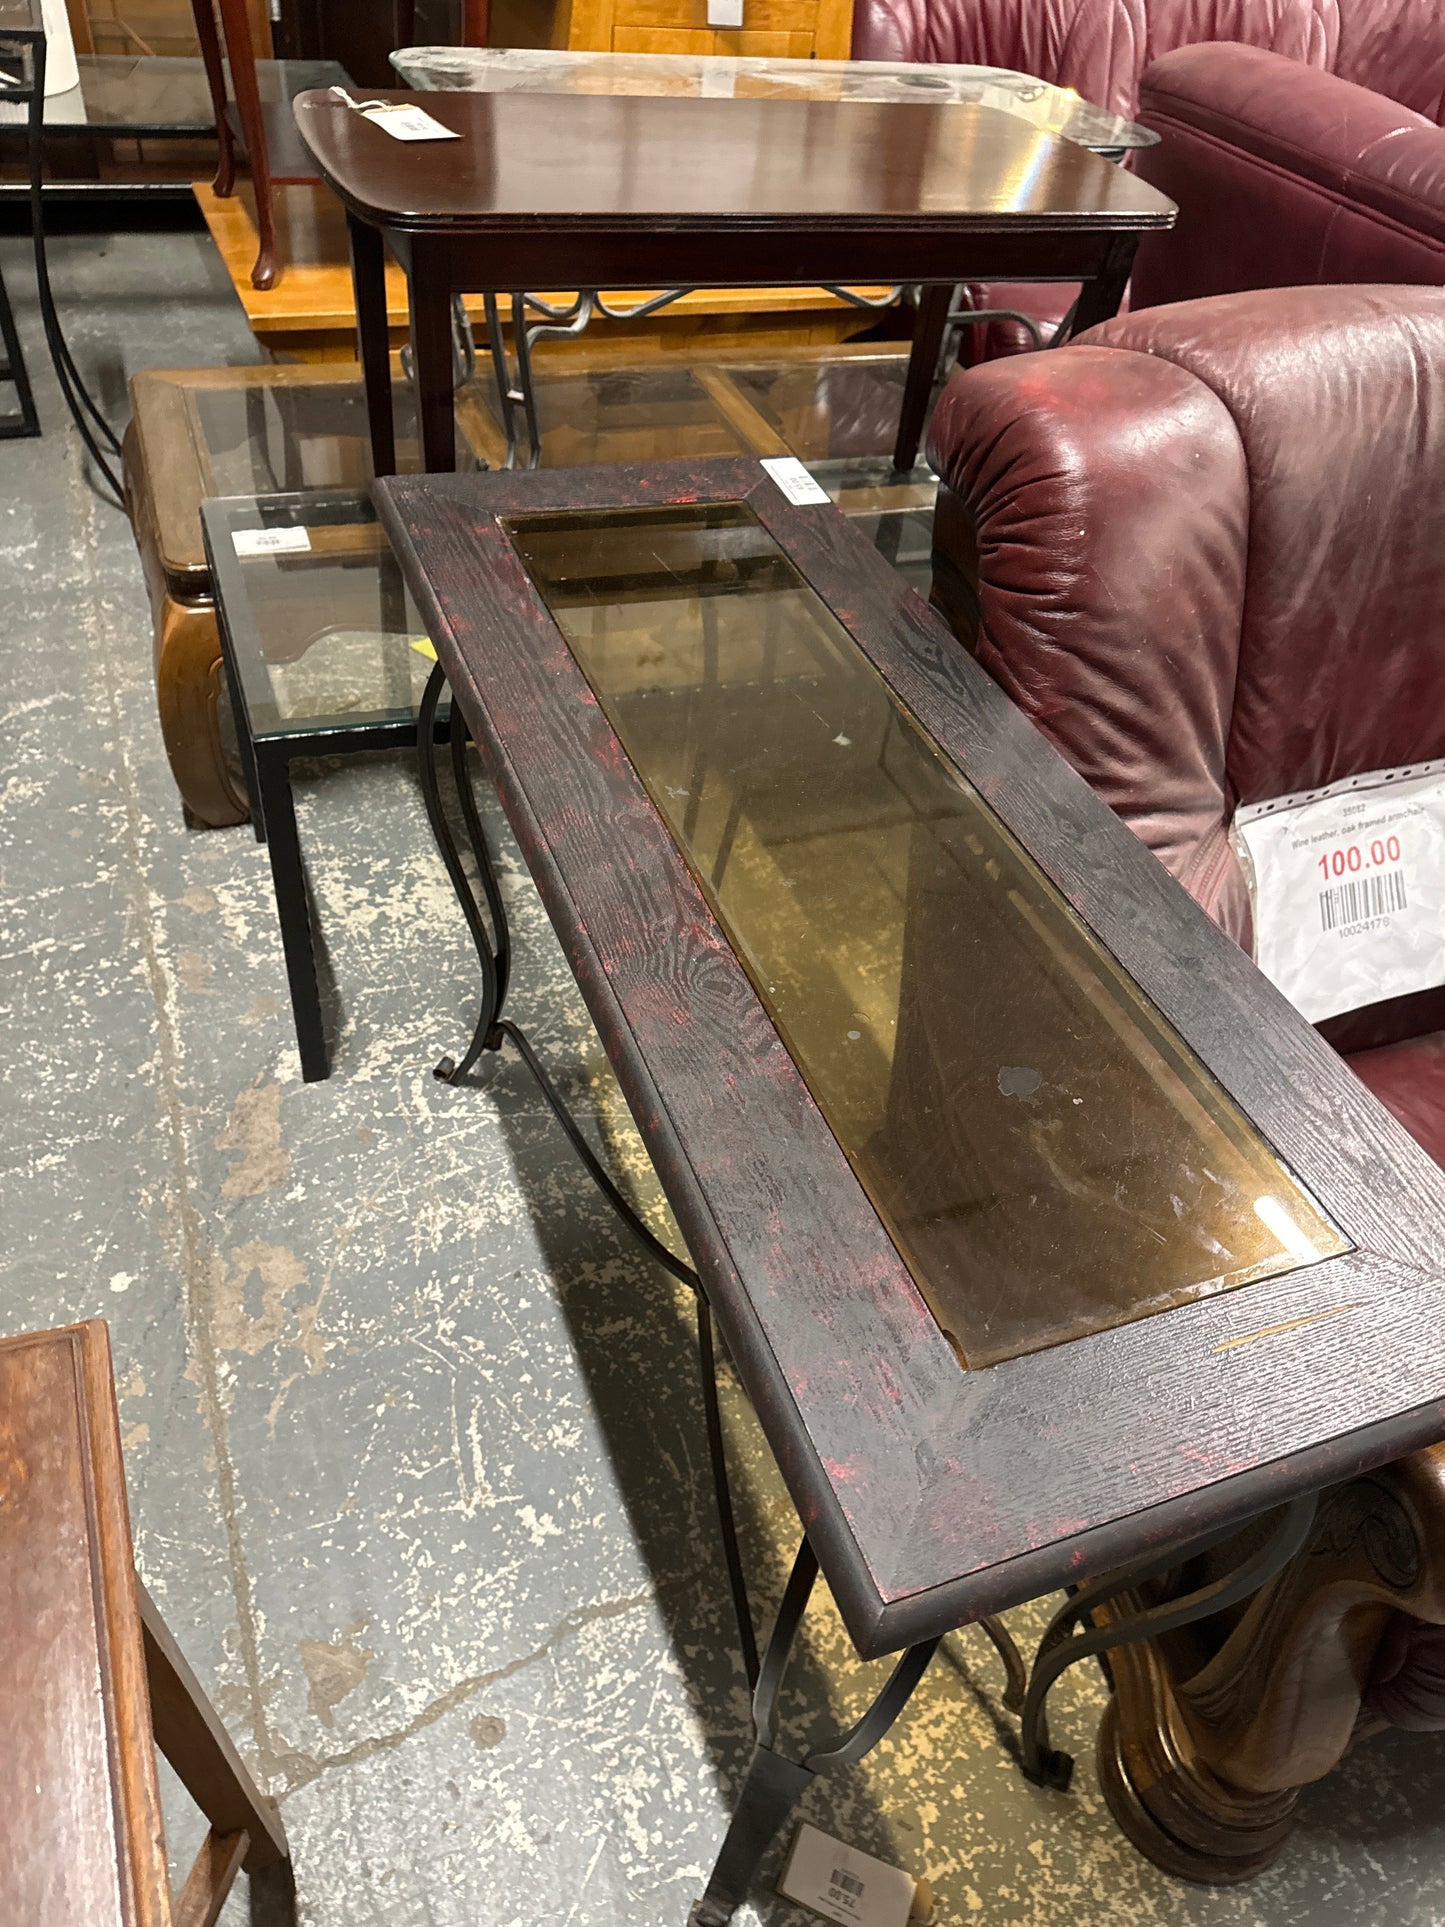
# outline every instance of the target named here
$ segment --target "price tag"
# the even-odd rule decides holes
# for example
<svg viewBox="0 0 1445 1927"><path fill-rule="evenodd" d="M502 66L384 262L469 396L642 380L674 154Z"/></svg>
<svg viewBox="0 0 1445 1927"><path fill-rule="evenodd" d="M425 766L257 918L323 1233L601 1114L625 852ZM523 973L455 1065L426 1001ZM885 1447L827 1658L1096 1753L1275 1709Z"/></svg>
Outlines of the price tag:
<svg viewBox="0 0 1445 1927"><path fill-rule="evenodd" d="M305 553L310 551L311 545L309 533L304 527L277 528L233 531L234 552L238 557L247 558L270 554Z"/></svg>
<svg viewBox="0 0 1445 1927"><path fill-rule="evenodd" d="M924 1917L913 1910L920 1886L907 1872L837 1841L807 1823L800 1826L777 1891L841 1927L907 1927L908 1920Z"/></svg>
<svg viewBox="0 0 1445 1927"><path fill-rule="evenodd" d="M1255 916L1258 965L1310 1021L1317 1021L1387 999L1445 985L1445 761L1352 777L1322 790L1242 807L1236 814L1231 837L1250 878Z"/></svg>
<svg viewBox="0 0 1445 1927"><path fill-rule="evenodd" d="M388 104L363 109L364 117L372 121L395 139L408 142L419 142L460 139L460 135L439 122L419 107L400 104Z"/></svg>
<svg viewBox="0 0 1445 1927"><path fill-rule="evenodd" d="M796 505L826 504L831 498L799 459L790 457L762 458L760 464L788 500Z"/></svg>

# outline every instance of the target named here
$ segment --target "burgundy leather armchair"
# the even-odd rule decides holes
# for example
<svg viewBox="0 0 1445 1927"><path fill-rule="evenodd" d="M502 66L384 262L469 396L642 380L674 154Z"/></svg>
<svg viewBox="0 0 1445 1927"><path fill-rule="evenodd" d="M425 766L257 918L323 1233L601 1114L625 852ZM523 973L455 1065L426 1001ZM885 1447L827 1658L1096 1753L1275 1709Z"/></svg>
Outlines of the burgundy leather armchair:
<svg viewBox="0 0 1445 1927"><path fill-rule="evenodd" d="M1154 308L1093 328L1067 347L955 372L937 405L928 442L941 482L934 538L935 600L964 644L1220 924L1247 948L1252 937L1250 895L1227 835L1234 808L1356 774L1445 757L1445 290L1357 286L1254 291ZM1100 1771L1115 1815L1140 1848L1171 1870L1202 1880L1238 1879L1274 1858L1287 1834L1294 1789L1330 1770L1361 1722L1445 1728L1445 1448L1433 1448L1335 1494L1310 1545L1239 1622L1218 1628L1214 1646L1124 1653L1113 1671L1117 1696L1100 1739ZM1445 1164L1445 989L1393 1000L1319 1026L1406 1127Z"/></svg>
<svg viewBox="0 0 1445 1927"><path fill-rule="evenodd" d="M1438 10L1417 44L1418 65L1402 72L1378 60L1356 64L1389 94L1238 44L1183 47L1151 64L1140 81L1139 119L1162 139L1137 157L1138 172L1179 204L1178 226L1167 236L1144 237L1130 289L1134 308L1250 288L1350 282L1445 283L1445 128L1437 124L1445 113L1445 10ZM1426 112L1399 103L1406 95L1421 100Z"/></svg>
<svg viewBox="0 0 1445 1927"><path fill-rule="evenodd" d="M1441 281L1440 228L1445 219L1445 139L1432 131L1445 115L1445 11L1436 0L855 0L854 58L987 64L1027 71L1152 128L1163 140L1134 161L1140 172L1180 206L1172 236L1142 243L1130 301L1135 306L1249 287L1355 280ZM1049 331L1066 312L1072 289L1002 286L969 288L966 305L1022 309ZM1012 322L967 331L961 353L966 363L1029 348L1027 332Z"/></svg>

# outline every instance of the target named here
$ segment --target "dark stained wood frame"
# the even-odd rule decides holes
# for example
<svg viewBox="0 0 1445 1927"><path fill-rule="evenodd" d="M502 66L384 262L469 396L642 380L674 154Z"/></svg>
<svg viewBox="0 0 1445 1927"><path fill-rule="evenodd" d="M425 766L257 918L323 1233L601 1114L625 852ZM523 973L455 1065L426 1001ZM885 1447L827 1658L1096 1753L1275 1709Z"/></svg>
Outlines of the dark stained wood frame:
<svg viewBox="0 0 1445 1927"><path fill-rule="evenodd" d="M752 460L385 480L374 489L381 516L563 945L852 1637L865 1657L895 1649L1349 1476L1445 1436L1445 1174L968 657L941 621L832 506L792 507ZM987 1369L964 1372L927 1310L498 521L519 512L745 499L915 715L1354 1243L1347 1255Z"/></svg>
<svg viewBox="0 0 1445 1927"><path fill-rule="evenodd" d="M259 1792L135 1571L107 1327L93 1321L0 1340L0 1549L10 1569L0 1580L6 1611L0 1686L0 1918L41 1925L29 1907L40 1898L83 1908L84 1922L141 1927L211 1927L240 1868L267 1879L284 1910L290 1896L289 1851L276 1805ZM210 1823L210 1831L172 1907L155 1752L160 1747Z"/></svg>
<svg viewBox="0 0 1445 1927"><path fill-rule="evenodd" d="M1000 110L976 106L379 91L374 99L417 102L463 142L402 144L325 92L302 92L293 103L297 124L322 178L347 207L361 361L366 374L376 474L393 473L383 241L406 270L424 462L432 473L453 468L451 296L526 288L812 285L885 282L935 284L921 305L895 457L900 469L913 465L944 332L948 289L962 280L1083 282L1071 331L1103 322L1119 309L1140 233L1173 225L1174 206L1098 155L1032 128ZM922 172L901 182L881 169L870 184L880 205L866 212L848 200L856 185L819 177L835 192L829 206L784 208L726 202L730 183L692 178L686 191L707 205L670 203L665 159L682 175L691 142L727 137L741 157L767 143L804 157L829 145L923 158ZM629 206L557 208L555 143L565 138L601 154L619 146L633 162ZM458 196L459 155L528 155L540 156L535 175L511 186L516 205L474 205ZM979 175L966 206L933 197L926 156L977 153ZM498 200L500 170L494 162L477 173L478 191Z"/></svg>

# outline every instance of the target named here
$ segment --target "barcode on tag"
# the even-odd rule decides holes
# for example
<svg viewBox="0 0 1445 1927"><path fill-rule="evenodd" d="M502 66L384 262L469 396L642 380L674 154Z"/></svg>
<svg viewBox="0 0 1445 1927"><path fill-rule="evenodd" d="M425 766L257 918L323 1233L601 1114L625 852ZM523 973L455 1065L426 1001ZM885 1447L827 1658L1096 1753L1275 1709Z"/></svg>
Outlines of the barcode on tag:
<svg viewBox="0 0 1445 1927"><path fill-rule="evenodd" d="M281 553L307 553L311 547L309 532L304 528L292 527L233 531L233 543L235 554L242 558Z"/></svg>
<svg viewBox="0 0 1445 1927"><path fill-rule="evenodd" d="M1352 880L1319 892L1319 900L1323 932L1330 932L1371 921L1408 908L1404 872L1400 869L1379 875Z"/></svg>
<svg viewBox="0 0 1445 1927"><path fill-rule="evenodd" d="M1445 760L1352 775L1319 789L1243 805L1237 812L1230 836L1249 881L1254 910L1255 954L1260 967L1311 1023L1445 984L1445 765Z"/></svg>
<svg viewBox="0 0 1445 1927"><path fill-rule="evenodd" d="M788 500L795 505L811 505L828 503L830 498L801 461L794 457L762 458L760 464Z"/></svg>
<svg viewBox="0 0 1445 1927"><path fill-rule="evenodd" d="M459 135L439 122L419 107L407 106L388 106L363 110L364 116L397 140L412 142L459 139Z"/></svg>
<svg viewBox="0 0 1445 1927"><path fill-rule="evenodd" d="M840 1927L906 1927L919 1889L917 1881L904 1870L835 1839L804 1823L799 1829L779 1884L779 1892Z"/></svg>

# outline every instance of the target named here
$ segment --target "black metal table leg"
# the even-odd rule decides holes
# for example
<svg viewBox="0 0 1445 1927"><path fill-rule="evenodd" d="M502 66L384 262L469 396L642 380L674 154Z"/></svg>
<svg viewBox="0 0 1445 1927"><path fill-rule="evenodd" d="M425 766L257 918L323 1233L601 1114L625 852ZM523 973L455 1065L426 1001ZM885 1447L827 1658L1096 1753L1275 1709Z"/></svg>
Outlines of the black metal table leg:
<svg viewBox="0 0 1445 1927"><path fill-rule="evenodd" d="M14 417L0 417L0 439L38 437L41 429L29 377L4 278L0 271L0 345L3 349L4 361L0 368L0 383L8 383L14 388L18 411Z"/></svg>
<svg viewBox="0 0 1445 1927"><path fill-rule="evenodd" d="M299 841L290 781L289 758L279 751L260 750L256 758L260 794L302 1074L306 1082L324 1080L330 1071L319 990L307 882Z"/></svg>
<svg viewBox="0 0 1445 1927"><path fill-rule="evenodd" d="M1137 1640L1157 1637L1216 1613L1254 1594L1292 1559L1309 1536L1319 1495L1310 1493L1290 1503L1265 1541L1230 1572L1195 1591L1113 1624L1076 1633L1074 1627L1087 1625L1095 1607L1235 1537L1241 1531L1238 1523L1184 1545L1172 1547L1126 1570L1103 1575L1076 1590L1046 1628L1036 1655L1023 1708L1021 1770L1031 1782L1063 1790L1069 1786L1074 1765L1071 1756L1050 1748L1046 1706L1048 1693L1061 1674L1080 1660Z"/></svg>
<svg viewBox="0 0 1445 1927"><path fill-rule="evenodd" d="M904 1651L886 1684L856 1724L796 1761L773 1747L778 1701L788 1660L819 1569L815 1554L805 1538L798 1554L763 1658L752 1704L757 1740L745 1781L705 1893L690 1912L689 1927L725 1927L745 1897L768 1848L800 1797L819 1774L861 1758L879 1742L902 1713L940 1642L934 1638Z"/></svg>

